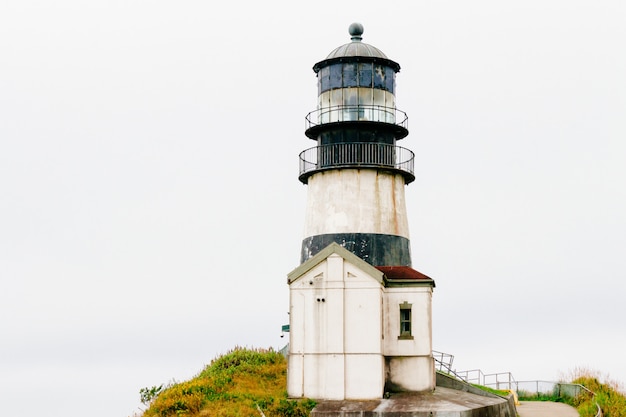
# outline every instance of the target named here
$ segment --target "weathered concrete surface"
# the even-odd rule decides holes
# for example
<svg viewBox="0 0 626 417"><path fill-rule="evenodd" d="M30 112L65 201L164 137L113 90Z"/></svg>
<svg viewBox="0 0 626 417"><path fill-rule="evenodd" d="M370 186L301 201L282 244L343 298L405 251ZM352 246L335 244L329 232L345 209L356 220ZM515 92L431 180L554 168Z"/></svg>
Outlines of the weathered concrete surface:
<svg viewBox="0 0 626 417"><path fill-rule="evenodd" d="M464 391L442 387L437 387L434 392L426 393L402 393L392 394L386 399L362 401L320 401L311 414L312 417L515 417L515 407L511 408L510 402L506 399L496 396L483 396Z"/></svg>
<svg viewBox="0 0 626 417"><path fill-rule="evenodd" d="M579 415L578 411L573 407L562 403L530 401L521 401L519 406L517 406L517 410L520 417L578 417Z"/></svg>

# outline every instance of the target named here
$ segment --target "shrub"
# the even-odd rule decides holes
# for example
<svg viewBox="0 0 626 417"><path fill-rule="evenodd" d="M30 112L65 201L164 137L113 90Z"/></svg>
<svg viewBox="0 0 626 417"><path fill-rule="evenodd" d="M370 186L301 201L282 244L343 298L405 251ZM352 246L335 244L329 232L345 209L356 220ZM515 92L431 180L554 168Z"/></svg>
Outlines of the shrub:
<svg viewBox="0 0 626 417"><path fill-rule="evenodd" d="M180 416L197 417L204 416L219 417L242 416L260 416L259 409L270 416L305 417L316 404L310 400L291 400L287 398L286 388L286 361L283 355L271 349L250 349L238 347L215 359L195 377L188 381L174 384L159 392L152 399L149 407L144 413L143 417L165 417Z"/></svg>
<svg viewBox="0 0 626 417"><path fill-rule="evenodd" d="M602 410L604 417L626 417L626 397L623 393L621 384L605 376L604 377L595 371L583 368L577 368L570 373L571 377L572 383L581 385L593 392L595 396L588 392L585 392L575 398L575 404L581 417L594 417L597 412L596 402Z"/></svg>

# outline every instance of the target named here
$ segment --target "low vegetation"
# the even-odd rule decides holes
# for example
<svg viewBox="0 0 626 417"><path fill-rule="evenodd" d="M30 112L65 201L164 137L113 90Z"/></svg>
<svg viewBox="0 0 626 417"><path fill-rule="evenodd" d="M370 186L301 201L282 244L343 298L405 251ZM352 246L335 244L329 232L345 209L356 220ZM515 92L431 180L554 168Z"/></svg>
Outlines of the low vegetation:
<svg viewBox="0 0 626 417"><path fill-rule="evenodd" d="M546 393L542 392L538 393L531 393L524 391L518 391L518 401L541 401L562 402L570 405L575 406L574 398L567 395L563 395L556 390L555 391Z"/></svg>
<svg viewBox="0 0 626 417"><path fill-rule="evenodd" d="M477 384L471 384L475 387L487 392L503 397L507 397L511 392L507 390L501 390Z"/></svg>
<svg viewBox="0 0 626 417"><path fill-rule="evenodd" d="M236 348L214 359L210 364L196 376L188 381L140 389L141 401L148 407L141 417L249 417L308 417L315 404L312 400L293 400L288 398L285 390L287 365L283 355L271 349L258 349ZM576 369L566 379L572 384L579 384L586 388L582 393L574 397L567 395L567 390L558 389L551 393L532 394L519 392L519 400L551 401L567 403L576 407L581 417L595 417L597 413L597 404L601 409L604 417L626 417L626 398L623 387L618 383L602 377L596 372ZM481 386L476 387L504 396L509 393Z"/></svg>
<svg viewBox="0 0 626 417"><path fill-rule="evenodd" d="M577 408L581 417L592 417L596 415L597 411L596 402L600 407L604 417L626 417L626 396L623 388L619 383L608 378L602 378L597 372L585 371L576 371L576 374L571 383L580 384L595 394L585 392L574 399L574 404Z"/></svg>
<svg viewBox="0 0 626 417"><path fill-rule="evenodd" d="M315 405L313 400L292 400L287 398L286 388L286 361L283 355L273 350L240 348L235 349L215 359L202 371L189 381L140 389L141 401L149 407L144 412L142 417L198 417L263 416L306 417Z"/></svg>

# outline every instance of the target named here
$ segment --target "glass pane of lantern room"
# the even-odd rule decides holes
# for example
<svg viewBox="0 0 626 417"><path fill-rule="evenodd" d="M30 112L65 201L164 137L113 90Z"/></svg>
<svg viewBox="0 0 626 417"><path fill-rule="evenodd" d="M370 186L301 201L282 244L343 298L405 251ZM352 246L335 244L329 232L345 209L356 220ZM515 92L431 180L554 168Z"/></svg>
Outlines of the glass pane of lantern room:
<svg viewBox="0 0 626 417"><path fill-rule="evenodd" d="M394 108L395 110L395 95L390 92L385 91L384 93L385 99L385 106L390 108Z"/></svg>
<svg viewBox="0 0 626 417"><path fill-rule="evenodd" d="M328 109L330 113L330 121L333 122L340 121L341 110L343 106L343 89L335 89L328 92L330 99L329 105L331 106Z"/></svg>
<svg viewBox="0 0 626 417"><path fill-rule="evenodd" d="M330 88L341 88L342 86L342 64L335 64L330 66Z"/></svg>
<svg viewBox="0 0 626 417"><path fill-rule="evenodd" d="M326 123L330 122L330 102L331 92L327 91L320 94L318 100L319 100L318 105L318 123Z"/></svg>
<svg viewBox="0 0 626 417"><path fill-rule="evenodd" d="M375 89L369 88L362 88L358 88L359 100L359 107L360 111L359 120L376 120L373 117L373 98L372 96Z"/></svg>
<svg viewBox="0 0 626 417"><path fill-rule="evenodd" d="M385 70L383 66L381 65L374 65L374 71L373 76L374 88L384 89L385 87Z"/></svg>
<svg viewBox="0 0 626 417"><path fill-rule="evenodd" d="M373 110L374 112L372 120L382 122L387 122L386 116L386 112L390 109L386 109L386 105L385 98L386 92L382 90L378 89L373 89Z"/></svg>
<svg viewBox="0 0 626 417"><path fill-rule="evenodd" d="M357 86L357 65L354 63L343 63L343 82L342 87L353 87Z"/></svg>
<svg viewBox="0 0 626 417"><path fill-rule="evenodd" d="M325 67L321 68L318 74L318 95L327 90L330 88L330 71L328 67Z"/></svg>
<svg viewBox="0 0 626 417"><path fill-rule="evenodd" d="M358 88L343 88L344 95L343 118L344 121L351 120L358 120Z"/></svg>
<svg viewBox="0 0 626 417"><path fill-rule="evenodd" d="M385 67L385 89L390 92L394 93L395 89L395 72L389 67Z"/></svg>
<svg viewBox="0 0 626 417"><path fill-rule="evenodd" d="M385 121L389 123L395 123L396 121L395 97L392 93L387 91L381 92L384 94L385 100L386 111L385 113L386 119Z"/></svg>
<svg viewBox="0 0 626 417"><path fill-rule="evenodd" d="M358 79L359 86L364 87L372 87L373 83L372 78L372 63L359 63L359 67L358 71L359 81Z"/></svg>

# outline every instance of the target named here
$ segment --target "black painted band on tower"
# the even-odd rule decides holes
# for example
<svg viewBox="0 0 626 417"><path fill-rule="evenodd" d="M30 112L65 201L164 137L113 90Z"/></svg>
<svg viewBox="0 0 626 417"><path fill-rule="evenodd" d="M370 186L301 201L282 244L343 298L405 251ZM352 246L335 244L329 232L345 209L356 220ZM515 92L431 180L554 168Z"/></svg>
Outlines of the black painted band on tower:
<svg viewBox="0 0 626 417"><path fill-rule="evenodd" d="M366 233L335 233L310 236L302 240L301 264L315 255L331 243L335 242L374 266L411 266L410 241L406 237L386 234Z"/></svg>

